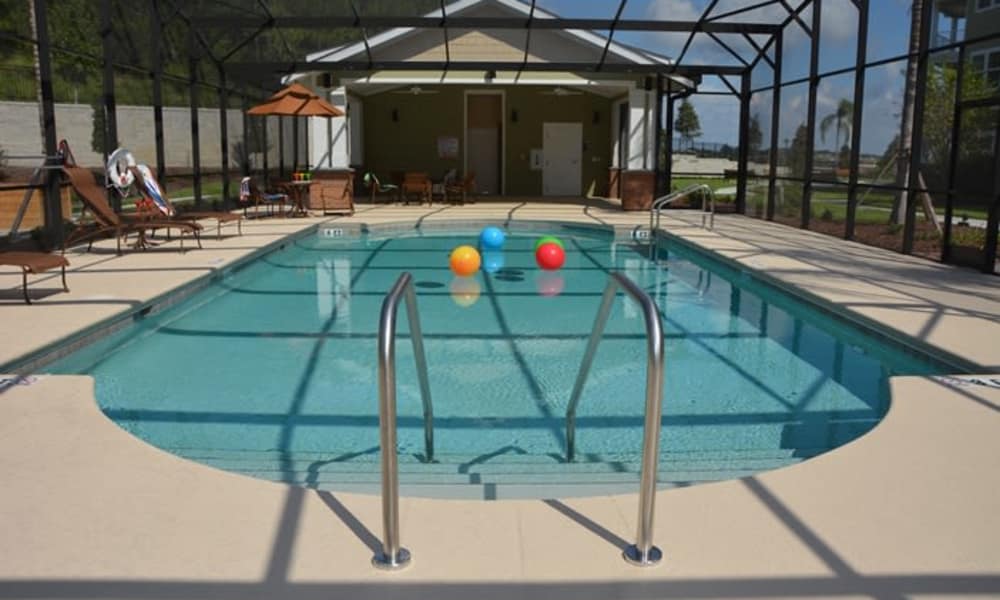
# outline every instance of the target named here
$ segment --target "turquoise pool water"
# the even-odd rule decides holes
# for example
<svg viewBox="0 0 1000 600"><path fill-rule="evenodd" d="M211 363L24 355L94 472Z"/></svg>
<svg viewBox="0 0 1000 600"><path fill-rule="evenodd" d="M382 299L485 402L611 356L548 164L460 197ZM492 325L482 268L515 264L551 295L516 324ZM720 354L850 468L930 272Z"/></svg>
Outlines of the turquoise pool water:
<svg viewBox="0 0 1000 600"><path fill-rule="evenodd" d="M512 228L502 254L486 258L499 270L460 281L448 270L448 254L456 245L475 242L476 231L368 234L347 239L308 235L268 254L178 304L51 365L51 372L93 374L101 409L127 431L167 451L224 469L273 480L339 490L368 490L378 483L378 425L375 371L378 316L383 296L403 270L413 273L424 333L435 416L436 462L424 463L421 406L404 310L397 347L400 460L404 493L485 496L538 496L634 489L642 435L645 351L642 315L625 296L618 296L578 411L577 462L565 463L564 414L609 270L623 271L656 299L664 320L666 361L660 481L681 484L730 478L796 463L851 441L874 427L887 410L887 378L892 375L943 372L942 366L872 336L690 249L668 242L653 262L644 243L615 240L609 231L546 227L566 241L567 264L557 273L541 272L534 264L532 246L540 231Z"/></svg>

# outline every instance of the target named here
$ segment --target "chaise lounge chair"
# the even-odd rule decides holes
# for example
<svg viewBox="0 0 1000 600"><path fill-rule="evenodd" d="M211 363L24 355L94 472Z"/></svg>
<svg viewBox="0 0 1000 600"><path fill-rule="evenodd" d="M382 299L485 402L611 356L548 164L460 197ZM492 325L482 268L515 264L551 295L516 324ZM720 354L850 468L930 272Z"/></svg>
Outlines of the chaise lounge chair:
<svg viewBox="0 0 1000 600"><path fill-rule="evenodd" d="M195 221L203 219L215 219L217 226L217 239L221 239L221 228L223 224L236 222L238 230L238 235L242 235L242 223L243 217L239 214L226 211L178 211L169 200L156 178L156 173L154 169L148 167L152 180L152 188L157 191L170 214L166 215L156 209L152 212L143 216L159 219L165 219L185 221ZM134 174L141 190L149 190L149 185L142 173L137 167L131 167L130 171Z"/></svg>
<svg viewBox="0 0 1000 600"><path fill-rule="evenodd" d="M65 257L42 252L20 251L0 251L0 265L22 267L22 289L25 302L30 305L31 301L27 289L27 275L41 273L57 267L61 267L61 271L63 290L69 292L66 282L65 271L69 263Z"/></svg>
<svg viewBox="0 0 1000 600"><path fill-rule="evenodd" d="M175 220L163 218L149 218L121 215L115 212L105 199L105 191L96 181L92 172L82 167L65 165L62 170L69 180L74 190L84 204L83 212L91 211L95 222L89 227L74 232L67 237L63 245L63 251L74 244L89 240L88 251L91 247L94 239L103 235L114 234L117 242L117 253L121 254L121 240L132 233L137 234L136 248L146 248L146 233L160 229L177 229L181 231L181 250L184 250L184 233L191 233L201 248L200 237L201 225L194 221Z"/></svg>

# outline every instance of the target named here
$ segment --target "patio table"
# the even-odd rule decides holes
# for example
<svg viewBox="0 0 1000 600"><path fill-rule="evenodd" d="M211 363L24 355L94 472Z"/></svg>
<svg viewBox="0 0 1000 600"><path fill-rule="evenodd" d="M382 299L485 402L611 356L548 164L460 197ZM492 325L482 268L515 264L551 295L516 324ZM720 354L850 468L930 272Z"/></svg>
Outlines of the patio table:
<svg viewBox="0 0 1000 600"><path fill-rule="evenodd" d="M303 181L289 181L281 182L279 185L287 190L292 204L291 216L307 216L307 211L304 202L304 194L308 193L309 187L313 181Z"/></svg>

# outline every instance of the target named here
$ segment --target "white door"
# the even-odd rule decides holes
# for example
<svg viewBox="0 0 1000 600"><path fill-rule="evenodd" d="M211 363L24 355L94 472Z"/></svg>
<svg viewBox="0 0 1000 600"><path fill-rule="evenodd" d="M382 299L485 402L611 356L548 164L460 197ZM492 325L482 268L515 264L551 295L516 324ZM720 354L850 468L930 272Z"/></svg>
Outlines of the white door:
<svg viewBox="0 0 1000 600"><path fill-rule="evenodd" d="M579 196L581 192L582 167L581 163L582 145L582 123L543 123L543 196Z"/></svg>

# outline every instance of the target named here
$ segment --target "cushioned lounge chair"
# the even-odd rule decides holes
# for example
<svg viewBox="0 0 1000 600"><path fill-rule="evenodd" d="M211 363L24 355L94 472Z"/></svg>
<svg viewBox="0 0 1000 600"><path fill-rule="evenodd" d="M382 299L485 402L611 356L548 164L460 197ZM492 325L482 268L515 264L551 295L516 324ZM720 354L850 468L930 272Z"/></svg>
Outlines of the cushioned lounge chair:
<svg viewBox="0 0 1000 600"><path fill-rule="evenodd" d="M176 220L127 215L118 215L106 201L104 188L97 183L92 172L82 167L65 165L62 169L84 206L84 213L90 210L95 222L89 226L84 226L67 236L63 246L63 250L77 243L87 240L89 251L94 239L111 234L115 235L118 255L122 252L121 241L132 233L138 235L137 248L146 248L146 233L160 229L178 229L181 233L181 251L184 249L184 233L192 234L201 248L200 233L203 227L195 221Z"/></svg>
<svg viewBox="0 0 1000 600"><path fill-rule="evenodd" d="M363 184L369 191L369 195L371 204L375 204L377 194L388 194L390 198L397 199L399 192L399 186L392 184L383 184L373 172L366 172L363 177ZM393 201L388 199L387 203Z"/></svg>
<svg viewBox="0 0 1000 600"><path fill-rule="evenodd" d="M238 235L242 235L242 224L243 216L237 213L225 211L178 211L169 200L158 181L155 181L156 173L154 169L149 169L156 187L161 190L162 199L173 213L168 216L156 209L156 212L146 216L159 219L169 219L187 221L196 221L204 219L215 219L217 227L217 239L221 239L221 229L223 224L236 222L238 230ZM139 183L139 189L146 189L143 174L136 168L132 166L131 170Z"/></svg>
<svg viewBox="0 0 1000 600"><path fill-rule="evenodd" d="M61 266L61 273L63 290L68 292L65 273L66 267L70 264L64 256L41 252L21 251L0 251L0 265L14 266L22 268L22 289L25 302L31 305L31 300L28 294L27 281L28 274L38 274Z"/></svg>

